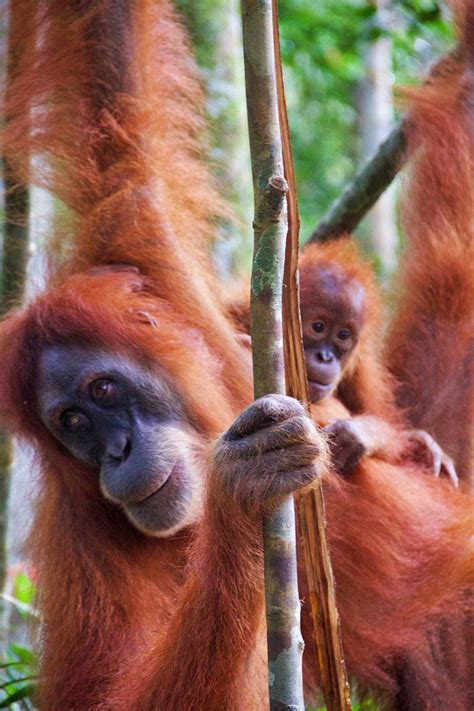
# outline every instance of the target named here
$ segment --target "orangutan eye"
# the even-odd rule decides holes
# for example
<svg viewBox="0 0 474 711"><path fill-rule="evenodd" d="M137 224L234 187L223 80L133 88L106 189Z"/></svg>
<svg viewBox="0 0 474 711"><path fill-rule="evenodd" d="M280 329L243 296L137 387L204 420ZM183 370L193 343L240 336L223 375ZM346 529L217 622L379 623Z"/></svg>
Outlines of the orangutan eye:
<svg viewBox="0 0 474 711"><path fill-rule="evenodd" d="M313 323L312 322L312 327L315 332L318 333L323 333L325 329L325 324L321 321L317 321Z"/></svg>
<svg viewBox="0 0 474 711"><path fill-rule="evenodd" d="M107 404L111 402L115 394L116 388L114 383L108 379L103 378L95 381L90 384L90 390L92 397L97 404Z"/></svg>
<svg viewBox="0 0 474 711"><path fill-rule="evenodd" d="M337 337L338 339L343 340L348 340L351 336L351 332L347 329L342 329L338 332Z"/></svg>
<svg viewBox="0 0 474 711"><path fill-rule="evenodd" d="M88 423L87 417L81 413L75 412L70 410L62 413L60 417L60 421L63 428L71 432L75 432L87 425Z"/></svg>

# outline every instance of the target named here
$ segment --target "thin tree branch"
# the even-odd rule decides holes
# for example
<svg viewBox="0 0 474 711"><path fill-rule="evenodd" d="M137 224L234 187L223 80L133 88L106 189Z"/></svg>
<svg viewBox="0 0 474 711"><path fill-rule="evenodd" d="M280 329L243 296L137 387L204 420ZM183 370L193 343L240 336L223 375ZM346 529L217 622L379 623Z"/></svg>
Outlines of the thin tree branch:
<svg viewBox="0 0 474 711"><path fill-rule="evenodd" d="M278 111L273 35L272 0L242 0L242 11L247 103L255 205L254 234L254 258L251 287L251 326L255 398L270 393L285 394L285 379L282 334L282 289L287 223L286 192ZM302 672L303 643L300 630L300 606L297 577L295 517L293 497L289 496L276 507L264 520L264 558L270 706L271 711L304 711Z"/></svg>
<svg viewBox="0 0 474 711"><path fill-rule="evenodd" d="M9 308L19 304L23 293L27 259L28 259L28 236L27 219L29 208L29 196L28 189L22 186L14 187L11 180L8 176L8 168L5 166L5 210L0 289L0 316L4 314ZM7 508L12 451L10 439L4 430L0 430L0 592L5 584L7 569L6 539L7 527Z"/></svg>
<svg viewBox="0 0 474 711"><path fill-rule="evenodd" d="M4 315L9 309L20 304L24 289L29 249L28 229L29 199L29 188L17 183L12 176L12 171L4 160L4 178L5 194L4 227L0 289L0 315Z"/></svg>
<svg viewBox="0 0 474 711"><path fill-rule="evenodd" d="M343 234L352 232L390 184L406 162L406 150L405 133L409 120L409 116L405 115L392 131L373 156L356 174L344 190L341 196L335 200L323 218L308 239L307 243L325 242L338 237ZM458 46L445 55L433 65L425 81L429 83L431 78L443 73L450 73L455 65L462 61L462 48Z"/></svg>
<svg viewBox="0 0 474 711"><path fill-rule="evenodd" d="M359 170L351 181L346 187L340 197L336 199L309 238L308 243L328 241L345 233L351 233L391 183L405 163L405 149L404 128L406 119L402 119L395 127L370 160Z"/></svg>
<svg viewBox="0 0 474 711"><path fill-rule="evenodd" d="M314 635L323 694L328 711L347 711L351 708L349 688L343 656L333 574L326 533L326 523L322 485L319 479L307 495L299 497L297 509L300 533L303 544ZM285 174L289 189L287 196L288 208L288 232L286 248L283 295L283 327L286 385L287 394L296 398L307 405L309 397L299 300L298 264L300 223L289 127L286 107L280 49L277 10L277 0L273 0L274 12L274 39L278 88L279 112Z"/></svg>

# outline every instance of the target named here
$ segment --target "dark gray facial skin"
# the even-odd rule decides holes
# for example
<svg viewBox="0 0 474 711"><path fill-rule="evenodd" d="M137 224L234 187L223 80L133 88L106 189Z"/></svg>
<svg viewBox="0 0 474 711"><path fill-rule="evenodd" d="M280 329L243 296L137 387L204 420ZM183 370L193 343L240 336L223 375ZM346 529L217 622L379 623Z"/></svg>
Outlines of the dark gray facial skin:
<svg viewBox="0 0 474 711"><path fill-rule="evenodd" d="M303 337L311 402L318 402L331 395L336 389L346 365L358 342L365 315L365 293L363 287L355 282L348 282L346 277L330 266L318 268L317 272L311 275L312 290L310 303L305 303L308 297L306 293L301 309L303 328Z"/></svg>
<svg viewBox="0 0 474 711"><path fill-rule="evenodd" d="M40 417L52 434L80 461L99 472L100 487L104 496L122 509L133 524L147 535L166 537L197 520L202 509L203 453L199 437L187 420L182 403L167 385L166 380L148 371L122 355L102 352L87 347L57 345L44 349L39 366L38 401Z"/></svg>

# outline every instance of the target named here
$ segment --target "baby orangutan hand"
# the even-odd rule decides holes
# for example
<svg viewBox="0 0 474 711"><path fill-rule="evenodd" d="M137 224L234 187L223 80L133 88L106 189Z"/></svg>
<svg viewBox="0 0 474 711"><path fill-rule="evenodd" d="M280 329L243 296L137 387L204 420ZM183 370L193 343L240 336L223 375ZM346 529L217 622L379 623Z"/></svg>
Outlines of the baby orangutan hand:
<svg viewBox="0 0 474 711"><path fill-rule="evenodd" d="M213 456L213 477L216 483L248 513L260 513L269 508L278 498L310 485L320 473L326 450L325 443L312 421L305 413L303 406L295 399L281 395L267 395L258 399L243 412L217 442Z"/></svg>
<svg viewBox="0 0 474 711"><path fill-rule="evenodd" d="M443 450L440 446L429 433L423 430L409 430L405 432L407 442L406 453L410 455L414 462L420 463L424 465L433 473L435 477L444 476L448 477L455 489L460 485L453 461Z"/></svg>
<svg viewBox="0 0 474 711"><path fill-rule="evenodd" d="M328 441L332 465L336 472L342 475L347 475L351 473L360 462L364 455L369 454L369 448L357 426L351 419L336 419L322 430L329 436Z"/></svg>

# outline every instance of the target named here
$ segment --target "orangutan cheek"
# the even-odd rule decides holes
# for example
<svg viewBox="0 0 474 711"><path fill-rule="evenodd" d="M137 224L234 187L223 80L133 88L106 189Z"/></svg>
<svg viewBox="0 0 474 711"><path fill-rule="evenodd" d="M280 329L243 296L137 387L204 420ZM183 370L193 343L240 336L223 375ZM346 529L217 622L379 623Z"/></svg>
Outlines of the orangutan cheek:
<svg viewBox="0 0 474 711"><path fill-rule="evenodd" d="M147 535L159 537L167 537L174 534L179 530L197 521L202 511L202 500L203 496L200 473L196 471L191 463L187 469L186 464L181 462L175 466L172 473L159 490L141 502L125 506L124 511L133 525Z"/></svg>

